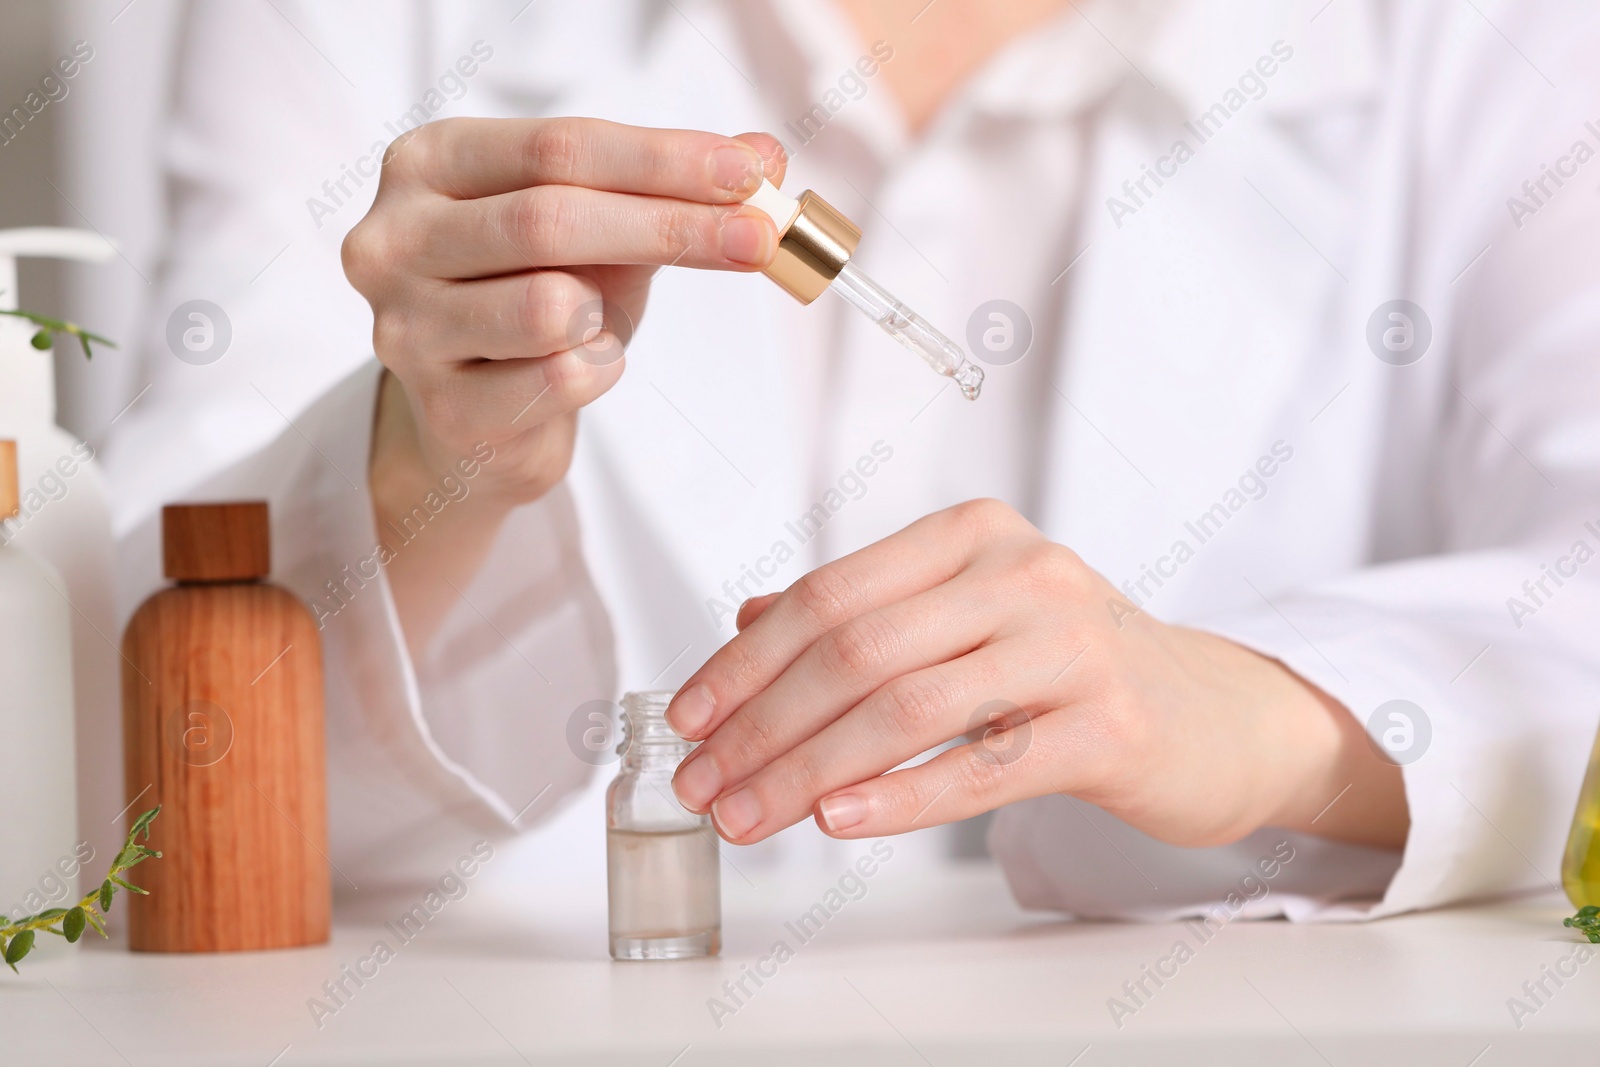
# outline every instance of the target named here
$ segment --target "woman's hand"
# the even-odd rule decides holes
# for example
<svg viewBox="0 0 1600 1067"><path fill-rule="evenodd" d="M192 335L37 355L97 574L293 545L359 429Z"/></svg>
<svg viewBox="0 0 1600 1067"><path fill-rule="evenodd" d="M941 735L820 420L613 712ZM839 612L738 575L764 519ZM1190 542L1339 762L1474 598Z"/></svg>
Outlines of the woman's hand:
<svg viewBox="0 0 1600 1067"><path fill-rule="evenodd" d="M564 476L571 459L578 410L608 390L623 373L622 348L644 310L650 279L661 264L752 272L770 263L779 238L768 216L742 204L766 176L780 182L784 155L775 138L758 134L736 139L703 132L638 128L592 119L451 119L425 125L389 147L373 207L343 243L345 274L373 307L375 353L388 370L375 421L370 480L380 529L407 516L459 463L493 453L474 480L470 504L448 512L452 534L406 550L389 572L413 649L427 637L454 597L453 586L471 577L509 509L541 497Z"/></svg>
<svg viewBox="0 0 1600 1067"><path fill-rule="evenodd" d="M740 612L740 632L689 679L666 712L675 731L703 742L677 772L673 787L687 808L710 812L721 835L737 844L758 841L812 813L823 831L840 838L879 836L969 817L1014 801L1056 793L1084 798L1162 841L1185 846L1228 844L1267 824L1380 846L1403 844L1409 823L1399 768L1379 756L1350 712L1279 664L1214 635L1161 623L1133 606L1071 551L1049 541L1011 509L995 501L973 501L922 519L901 532L807 575L783 593L748 602ZM955 737L982 735L907 770L891 769Z"/></svg>

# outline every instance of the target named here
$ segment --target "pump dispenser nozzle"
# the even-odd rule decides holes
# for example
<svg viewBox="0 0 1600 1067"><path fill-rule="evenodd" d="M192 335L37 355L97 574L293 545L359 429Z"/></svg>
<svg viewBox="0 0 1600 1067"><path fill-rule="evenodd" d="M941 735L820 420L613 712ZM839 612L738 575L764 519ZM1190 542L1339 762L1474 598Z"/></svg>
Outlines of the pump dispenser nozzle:
<svg viewBox="0 0 1600 1067"><path fill-rule="evenodd" d="M16 259L22 257L43 257L104 263L116 254L116 246L99 234L80 230L50 227L31 227L0 231L0 310L14 310L18 309Z"/></svg>
<svg viewBox="0 0 1600 1067"><path fill-rule="evenodd" d="M771 217L780 235L779 251L764 273L802 303L808 304L830 287L938 373L954 380L968 400L977 399L984 379L983 371L969 360L956 344L850 262L861 237L860 228L809 189L797 200L787 196L766 180L746 202Z"/></svg>

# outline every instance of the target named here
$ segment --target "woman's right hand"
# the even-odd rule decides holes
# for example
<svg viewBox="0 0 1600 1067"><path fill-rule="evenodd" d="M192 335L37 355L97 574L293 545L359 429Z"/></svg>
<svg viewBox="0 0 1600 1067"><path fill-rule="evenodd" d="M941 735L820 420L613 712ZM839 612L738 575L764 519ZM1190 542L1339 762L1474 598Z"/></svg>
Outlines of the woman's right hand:
<svg viewBox="0 0 1600 1067"><path fill-rule="evenodd" d="M378 527L407 515L463 460L481 459L486 444L494 454L473 480L471 503L447 509L452 537L419 539L388 570L413 651L449 604L438 578L459 584L471 578L509 509L541 497L565 475L573 450L577 410L609 390L623 372L622 347L643 312L651 276L662 264L752 272L769 264L779 236L767 215L741 204L766 177L781 182L785 156L776 139L759 133L734 139L710 133L633 127L595 119L452 119L426 124L389 146L373 207L343 242L344 272L374 310L374 350L387 371L377 410L369 475Z"/></svg>
<svg viewBox="0 0 1600 1067"><path fill-rule="evenodd" d="M776 140L763 134L734 139L702 132L632 127L595 119L449 119L425 125L389 147L373 207L343 242L347 278L373 307L375 352L403 391L408 413L386 404L381 415L409 414L420 459L429 471L443 471L487 441L497 456L480 485L512 506L538 498L564 475L571 455L576 411L610 389L622 372L621 348L643 311L650 279L661 264L752 272L768 265L776 249L777 231L762 212L740 206L766 175L780 181L784 155ZM380 432L378 444L397 439Z"/></svg>

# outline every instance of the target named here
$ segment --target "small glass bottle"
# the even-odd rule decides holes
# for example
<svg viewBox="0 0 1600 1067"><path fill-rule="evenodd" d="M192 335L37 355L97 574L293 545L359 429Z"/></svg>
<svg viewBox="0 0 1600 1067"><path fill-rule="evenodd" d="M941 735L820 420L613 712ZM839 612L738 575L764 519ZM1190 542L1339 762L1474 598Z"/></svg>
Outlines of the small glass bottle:
<svg viewBox="0 0 1600 1067"><path fill-rule="evenodd" d="M675 735L663 717L673 692L627 693L623 701L622 763L607 792L607 847L610 953L617 960L678 959L715 955L720 950L720 874L717 838L708 816L691 814L678 801L671 787L672 776L693 745Z"/></svg>

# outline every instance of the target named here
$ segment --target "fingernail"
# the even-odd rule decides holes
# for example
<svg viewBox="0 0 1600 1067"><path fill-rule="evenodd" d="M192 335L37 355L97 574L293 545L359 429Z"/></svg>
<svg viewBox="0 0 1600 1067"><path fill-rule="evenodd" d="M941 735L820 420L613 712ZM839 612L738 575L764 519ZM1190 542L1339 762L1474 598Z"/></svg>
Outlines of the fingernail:
<svg viewBox="0 0 1600 1067"><path fill-rule="evenodd" d="M717 802L712 808L712 816L723 836L733 839L744 837L761 819L760 803L753 791L745 788Z"/></svg>
<svg viewBox="0 0 1600 1067"><path fill-rule="evenodd" d="M826 798L819 803L819 813L827 830L831 832L843 832L856 826L864 819L866 812L866 805L859 795L846 793Z"/></svg>
<svg viewBox="0 0 1600 1067"><path fill-rule="evenodd" d="M710 158L712 182L719 188L740 196L748 196L758 188L763 176L763 165L760 155L752 148L726 145L714 149Z"/></svg>
<svg viewBox="0 0 1600 1067"><path fill-rule="evenodd" d="M678 694L672 702L666 715L668 724L680 738L691 739L700 733L710 721L714 709L710 691L705 685L699 684Z"/></svg>
<svg viewBox="0 0 1600 1067"><path fill-rule="evenodd" d="M749 213L733 214L724 219L721 228L721 247L724 257L731 261L754 266L766 266L771 260L775 252L775 230L768 218L752 209L746 209Z"/></svg>
<svg viewBox="0 0 1600 1067"><path fill-rule="evenodd" d="M711 755L703 755L691 759L681 766L673 780L673 789L681 803L692 811L703 812L722 787L722 776Z"/></svg>

